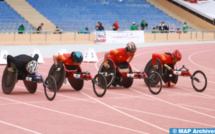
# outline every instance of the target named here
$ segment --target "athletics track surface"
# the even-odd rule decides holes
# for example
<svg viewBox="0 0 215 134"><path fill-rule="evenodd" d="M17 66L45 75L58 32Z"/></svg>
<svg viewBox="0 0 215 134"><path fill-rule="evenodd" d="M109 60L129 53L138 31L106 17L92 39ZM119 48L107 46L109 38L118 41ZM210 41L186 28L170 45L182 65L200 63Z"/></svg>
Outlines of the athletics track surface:
<svg viewBox="0 0 215 134"><path fill-rule="evenodd" d="M84 81L84 88L80 91L73 90L69 84L64 84L57 93L55 100L49 102L46 98L43 89L42 84L38 84L37 92L31 95L25 88L22 81L18 81L14 89L10 95L4 94L0 86L0 127L1 133L8 134L18 133L25 134L37 133L50 134L123 134L134 134L143 133L158 134L169 133L169 128L215 128L215 67L215 43L199 43L197 44L169 45L163 46L158 46L138 47L135 57L131 63L134 72L143 69L151 57L152 53L172 52L176 48L182 52L183 58L177 65L178 69L183 65L189 68L191 73L197 70L201 70L206 74L208 81L208 85L205 91L201 93L196 92L193 88L189 77L180 77L176 86L169 88L164 87L159 95L152 95L142 80L135 79L133 85L128 89L119 87L108 89L104 97L99 98L94 94L91 81ZM97 52L99 63L82 63L81 67L83 71L88 71L94 76L103 60L104 52ZM40 64L39 71L45 78L53 62L51 58L44 58L46 64ZM0 79L1 81L3 70L6 65L0 65Z"/></svg>

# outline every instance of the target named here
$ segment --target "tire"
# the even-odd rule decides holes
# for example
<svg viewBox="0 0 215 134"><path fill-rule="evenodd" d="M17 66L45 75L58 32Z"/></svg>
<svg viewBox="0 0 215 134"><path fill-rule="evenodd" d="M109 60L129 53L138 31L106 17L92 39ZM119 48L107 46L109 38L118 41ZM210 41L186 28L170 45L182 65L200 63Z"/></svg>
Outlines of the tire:
<svg viewBox="0 0 215 134"><path fill-rule="evenodd" d="M191 77L192 85L194 89L198 92L202 92L206 89L207 85L207 80L206 76L202 71L198 70L196 71L195 71ZM200 84L202 84L201 88L200 86L199 88Z"/></svg>
<svg viewBox="0 0 215 134"><path fill-rule="evenodd" d="M147 85L151 93L155 95L159 94L162 88L162 81L161 77L159 73L155 71L151 72L148 76L149 77L144 79L147 79L148 83L147 81Z"/></svg>
<svg viewBox="0 0 215 134"><path fill-rule="evenodd" d="M101 74L97 74L93 79L92 81L93 85L94 93L99 97L103 97L105 95L107 87L107 82L105 76Z"/></svg>
<svg viewBox="0 0 215 134"><path fill-rule="evenodd" d="M146 65L144 71L147 75L148 76L149 76L151 72L155 71L159 73L160 75L161 77L163 73L163 69L159 60L156 59L156 65L158 65L158 69L153 68L152 58ZM146 79L144 79L146 85L148 82L148 80Z"/></svg>
<svg viewBox="0 0 215 134"><path fill-rule="evenodd" d="M55 79L57 86L57 91L60 89L63 84L64 80L66 76L66 71L65 73L64 67L62 62L58 62L58 66L62 69L60 71L56 71L55 69L55 65L54 63L49 71L49 74L47 75L52 75Z"/></svg>
<svg viewBox="0 0 215 134"><path fill-rule="evenodd" d="M107 88L109 88L115 79L116 75L116 70L114 66L114 63L112 61L108 60L108 63L110 67L109 68L105 68L104 65L104 63L102 63L99 69L98 73L104 75L107 81Z"/></svg>
<svg viewBox="0 0 215 134"><path fill-rule="evenodd" d="M50 101L54 100L54 99L56 95L57 89L57 85L55 80L53 76L49 75L46 79L44 85L43 84L44 88L44 91L47 99Z"/></svg>
<svg viewBox="0 0 215 134"><path fill-rule="evenodd" d="M8 67L6 66L4 70L4 72L2 78L2 83L1 81L2 85L2 89L5 94L10 94L14 88L15 85L17 81L18 73L17 71L13 72L8 72ZM16 65L12 65L13 69L15 66Z"/></svg>
<svg viewBox="0 0 215 134"><path fill-rule="evenodd" d="M35 82L23 80L25 86L29 93L33 93L32 94L36 92L37 88L37 83Z"/></svg>

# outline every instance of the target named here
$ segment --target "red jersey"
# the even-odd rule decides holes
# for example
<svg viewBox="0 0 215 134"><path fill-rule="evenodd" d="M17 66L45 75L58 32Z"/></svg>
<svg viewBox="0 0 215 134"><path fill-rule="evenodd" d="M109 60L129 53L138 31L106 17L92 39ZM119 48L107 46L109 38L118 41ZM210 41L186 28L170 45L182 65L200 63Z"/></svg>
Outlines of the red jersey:
<svg viewBox="0 0 215 134"><path fill-rule="evenodd" d="M154 66L156 63L156 59L160 60L161 64L174 64L176 63L172 61L172 56L168 54L165 53L161 54L156 54L156 53L152 55L152 62Z"/></svg>
<svg viewBox="0 0 215 134"><path fill-rule="evenodd" d="M119 28L119 26L117 22L115 22L115 24L114 22L112 26L114 26L114 24L117 31Z"/></svg>
<svg viewBox="0 0 215 134"><path fill-rule="evenodd" d="M74 65L74 64L71 58L70 59L71 55L70 53L68 54L58 55L58 59L57 57L58 60L63 62L63 64L67 65L71 65L69 66L73 65Z"/></svg>
<svg viewBox="0 0 215 134"><path fill-rule="evenodd" d="M108 59L112 59L113 61L117 63L121 63L128 60L129 57L134 56L134 53L130 54L132 55L127 55L125 51L125 48L117 48L119 49L115 49L110 51L110 56L109 54Z"/></svg>

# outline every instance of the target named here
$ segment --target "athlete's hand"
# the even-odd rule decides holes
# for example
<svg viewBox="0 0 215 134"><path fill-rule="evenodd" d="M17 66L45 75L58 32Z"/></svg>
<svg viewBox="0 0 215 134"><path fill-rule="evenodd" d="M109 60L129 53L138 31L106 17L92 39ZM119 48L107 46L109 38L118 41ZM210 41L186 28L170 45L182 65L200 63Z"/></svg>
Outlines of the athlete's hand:
<svg viewBox="0 0 215 134"><path fill-rule="evenodd" d="M105 68L109 68L109 64L106 62L104 62L104 66Z"/></svg>
<svg viewBox="0 0 215 134"><path fill-rule="evenodd" d="M55 71L60 71L61 69L57 64L55 67Z"/></svg>
<svg viewBox="0 0 215 134"><path fill-rule="evenodd" d="M153 65L153 68L158 69L158 65Z"/></svg>
<svg viewBox="0 0 215 134"><path fill-rule="evenodd" d="M12 67L8 67L8 72L13 72L13 71Z"/></svg>

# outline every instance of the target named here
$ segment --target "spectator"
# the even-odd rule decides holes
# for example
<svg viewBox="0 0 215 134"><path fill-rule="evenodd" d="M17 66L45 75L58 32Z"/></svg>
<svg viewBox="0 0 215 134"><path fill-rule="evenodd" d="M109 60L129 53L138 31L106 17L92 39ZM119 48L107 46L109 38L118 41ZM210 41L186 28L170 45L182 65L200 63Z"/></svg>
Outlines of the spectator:
<svg viewBox="0 0 215 134"><path fill-rule="evenodd" d="M112 26L114 31L118 31L119 28L118 21L115 21Z"/></svg>
<svg viewBox="0 0 215 134"><path fill-rule="evenodd" d="M56 25L56 29L54 33L55 34L62 34L62 30L57 26Z"/></svg>
<svg viewBox="0 0 215 134"><path fill-rule="evenodd" d="M164 26L165 33L169 33L169 25L168 23L165 25Z"/></svg>
<svg viewBox="0 0 215 134"><path fill-rule="evenodd" d="M148 26L148 24L145 20L144 18L141 22L141 29L144 30L146 26L147 28Z"/></svg>
<svg viewBox="0 0 215 134"><path fill-rule="evenodd" d="M104 31L104 26L103 28L102 24L101 22L98 28L99 31Z"/></svg>
<svg viewBox="0 0 215 134"><path fill-rule="evenodd" d="M83 32L85 34L89 34L89 32L88 27L86 27Z"/></svg>
<svg viewBox="0 0 215 134"><path fill-rule="evenodd" d="M38 34L40 34L42 30L42 28L44 24L42 22L41 25L36 29Z"/></svg>
<svg viewBox="0 0 215 134"><path fill-rule="evenodd" d="M163 33L164 33L165 28L164 30L165 24L164 20L162 23L161 21L161 25L159 27L160 32Z"/></svg>
<svg viewBox="0 0 215 134"><path fill-rule="evenodd" d="M18 29L18 33L20 34L24 34L23 33L25 30L25 28L23 24L21 24Z"/></svg>
<svg viewBox="0 0 215 134"><path fill-rule="evenodd" d="M176 33L181 34L180 28L177 28L177 29Z"/></svg>
<svg viewBox="0 0 215 134"><path fill-rule="evenodd" d="M96 26L95 29L96 27L96 31L99 31L99 29L98 29L100 25L100 21L99 21Z"/></svg>
<svg viewBox="0 0 215 134"><path fill-rule="evenodd" d="M173 26L170 31L170 33L175 33L175 28Z"/></svg>
<svg viewBox="0 0 215 134"><path fill-rule="evenodd" d="M139 26L136 26L138 27L134 30L139 30Z"/></svg>
<svg viewBox="0 0 215 134"><path fill-rule="evenodd" d="M184 22L183 29L183 33L187 33L188 32L187 29L188 31L188 27L186 23L187 22Z"/></svg>
<svg viewBox="0 0 215 134"><path fill-rule="evenodd" d="M157 31L155 27L153 27L153 29L152 33L157 33Z"/></svg>
<svg viewBox="0 0 215 134"><path fill-rule="evenodd" d="M134 24L132 24L130 29L133 30L137 30L137 25L136 27L135 22L132 23Z"/></svg>
<svg viewBox="0 0 215 134"><path fill-rule="evenodd" d="M78 34L83 34L83 29L81 27L80 30L79 29Z"/></svg>

